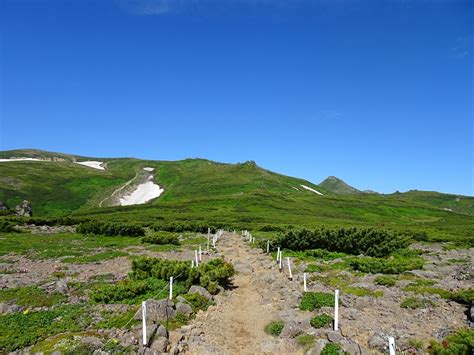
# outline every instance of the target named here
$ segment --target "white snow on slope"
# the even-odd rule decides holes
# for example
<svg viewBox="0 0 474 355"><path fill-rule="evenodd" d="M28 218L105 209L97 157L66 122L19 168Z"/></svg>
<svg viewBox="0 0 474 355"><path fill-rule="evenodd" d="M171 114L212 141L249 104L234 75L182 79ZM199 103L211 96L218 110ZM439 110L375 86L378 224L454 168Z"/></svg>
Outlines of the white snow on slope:
<svg viewBox="0 0 474 355"><path fill-rule="evenodd" d="M150 167L146 167L142 169L146 171L148 172L151 172L155 170L154 168Z"/></svg>
<svg viewBox="0 0 474 355"><path fill-rule="evenodd" d="M319 195L323 195L323 194L316 190L312 188L305 185L301 185L301 187L303 187L305 189L315 193Z"/></svg>
<svg viewBox="0 0 474 355"><path fill-rule="evenodd" d="M96 169L101 170L105 170L105 167L102 165L105 163L98 161L85 161L83 162L75 162L78 164L90 167Z"/></svg>
<svg viewBox="0 0 474 355"><path fill-rule="evenodd" d="M6 159L0 159L0 162L6 162L23 161L42 161L42 160L35 158L10 158Z"/></svg>
<svg viewBox="0 0 474 355"><path fill-rule="evenodd" d="M149 181L138 185L134 191L127 195L123 196L120 200L120 205L124 206L128 205L143 204L147 202L160 196L164 191L159 185L155 184L152 180L153 176L150 176Z"/></svg>

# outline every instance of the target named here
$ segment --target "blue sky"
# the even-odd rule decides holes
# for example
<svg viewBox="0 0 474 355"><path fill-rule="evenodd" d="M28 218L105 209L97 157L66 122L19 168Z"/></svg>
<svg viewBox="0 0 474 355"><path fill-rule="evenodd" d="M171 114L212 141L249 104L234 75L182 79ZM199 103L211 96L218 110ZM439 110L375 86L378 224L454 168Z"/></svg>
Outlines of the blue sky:
<svg viewBox="0 0 474 355"><path fill-rule="evenodd" d="M387 192L421 189L474 195L473 154L473 1L441 0L436 1L292 0L95 0L0 0L1 50L0 149L33 148L102 157L128 156L164 160L200 157L226 162L254 160L261 166L285 174L305 178L317 183L329 175L337 175L358 188Z"/></svg>

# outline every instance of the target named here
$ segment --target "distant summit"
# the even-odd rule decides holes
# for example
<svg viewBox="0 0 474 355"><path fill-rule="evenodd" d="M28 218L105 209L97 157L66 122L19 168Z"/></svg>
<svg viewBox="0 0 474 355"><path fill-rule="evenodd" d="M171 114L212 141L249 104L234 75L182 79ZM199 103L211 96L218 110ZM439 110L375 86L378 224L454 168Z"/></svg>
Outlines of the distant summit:
<svg viewBox="0 0 474 355"><path fill-rule="evenodd" d="M361 191L349 185L342 180L334 176L330 176L327 178L318 185L322 187L324 187L323 188L336 194L354 194L361 193Z"/></svg>

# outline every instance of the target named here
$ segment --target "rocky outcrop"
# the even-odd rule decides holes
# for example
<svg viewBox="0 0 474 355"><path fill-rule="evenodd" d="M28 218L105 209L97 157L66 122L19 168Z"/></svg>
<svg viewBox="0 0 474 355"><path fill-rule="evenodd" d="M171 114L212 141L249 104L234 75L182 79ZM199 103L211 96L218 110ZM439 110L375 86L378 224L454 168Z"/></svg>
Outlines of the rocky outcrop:
<svg viewBox="0 0 474 355"><path fill-rule="evenodd" d="M31 217L33 214L32 207L29 201L25 200L21 203L22 204L16 206L15 211L17 216L24 217Z"/></svg>

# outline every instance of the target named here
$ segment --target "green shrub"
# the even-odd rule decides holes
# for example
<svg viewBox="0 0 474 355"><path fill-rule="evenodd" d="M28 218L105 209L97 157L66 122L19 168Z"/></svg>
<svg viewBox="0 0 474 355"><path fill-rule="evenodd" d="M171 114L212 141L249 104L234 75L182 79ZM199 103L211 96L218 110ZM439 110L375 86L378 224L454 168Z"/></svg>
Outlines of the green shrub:
<svg viewBox="0 0 474 355"><path fill-rule="evenodd" d="M197 293L193 293L191 294L183 294L182 297L186 299L186 300L192 307L194 312L196 312L199 310L207 310L207 308L213 303L205 297Z"/></svg>
<svg viewBox="0 0 474 355"><path fill-rule="evenodd" d="M372 229L342 228L335 229L322 228L312 231L305 229L297 231L291 231L283 235L279 236L274 244L287 249L293 250L324 249L334 252L339 252L357 255L362 254L374 257L385 257L393 252L407 247L411 241L410 237L384 230Z"/></svg>
<svg viewBox="0 0 474 355"><path fill-rule="evenodd" d="M405 287L403 291L408 291L413 292L419 294L423 294L427 293L432 294L437 294L441 297L447 299L451 298L452 294L451 292L440 288L430 287L436 283L431 280L423 279L419 279L412 282Z"/></svg>
<svg viewBox="0 0 474 355"><path fill-rule="evenodd" d="M300 309L303 310L312 311L316 309L320 309L322 307L329 307L334 305L334 295L330 293L316 292L304 292L300 305Z"/></svg>
<svg viewBox="0 0 474 355"><path fill-rule="evenodd" d="M0 220L0 232L5 233L13 233L18 231L14 228L16 224L15 223L4 220Z"/></svg>
<svg viewBox="0 0 474 355"><path fill-rule="evenodd" d="M313 335L304 334L297 337L297 341L298 345L302 346L305 350L308 350L314 346L315 340Z"/></svg>
<svg viewBox="0 0 474 355"><path fill-rule="evenodd" d="M424 347L424 342L421 340L412 338L408 340L408 345L418 350L422 350Z"/></svg>
<svg viewBox="0 0 474 355"><path fill-rule="evenodd" d="M341 347L339 344L333 343L327 343L321 352L320 355L339 355L342 351Z"/></svg>
<svg viewBox="0 0 474 355"><path fill-rule="evenodd" d="M12 288L0 290L0 302L11 301L18 305L26 307L50 307L57 304L64 302L67 298L59 292L48 293L44 290L36 286L23 286L25 287Z"/></svg>
<svg viewBox="0 0 474 355"><path fill-rule="evenodd" d="M436 341L431 342L429 350L430 354L437 355L470 355L474 353L474 328L468 329L461 329L454 333L446 337L441 343L435 342Z"/></svg>
<svg viewBox="0 0 474 355"><path fill-rule="evenodd" d="M172 276L181 281L188 287L192 285L199 285L208 289L212 293L217 293L217 286L228 286L230 279L234 274L234 269L232 265L223 261L222 259L213 259L206 263L200 264L199 267L191 268L189 262L145 257L141 257L132 261L132 271L130 275L132 278L138 280L152 277L164 280L169 280L169 277Z"/></svg>
<svg viewBox="0 0 474 355"><path fill-rule="evenodd" d="M416 309L419 308L425 308L428 306L432 306L435 304L431 301L423 298L413 297L408 297L403 300L400 306L402 308Z"/></svg>
<svg viewBox="0 0 474 355"><path fill-rule="evenodd" d="M375 278L374 282L375 284L390 287L395 286L397 281L395 277L383 275Z"/></svg>
<svg viewBox="0 0 474 355"><path fill-rule="evenodd" d="M180 244L179 240L177 236L171 233L165 232L160 232L152 235L146 236L141 239L142 243L147 243L160 245L164 245L169 244L178 245Z"/></svg>
<svg viewBox="0 0 474 355"><path fill-rule="evenodd" d="M95 221L88 221L78 225L77 230L78 233L87 234L101 235L108 236L127 236L136 237L145 235L145 230L141 227L136 225L119 223L115 223Z"/></svg>
<svg viewBox="0 0 474 355"><path fill-rule="evenodd" d="M467 304L469 305L474 303L474 288L470 288L468 289L460 290L451 294L451 299L459 303Z"/></svg>
<svg viewBox="0 0 474 355"><path fill-rule="evenodd" d="M310 264L306 267L305 272L309 273L318 272L322 272L323 270L323 269L320 265L314 264Z"/></svg>
<svg viewBox="0 0 474 355"><path fill-rule="evenodd" d="M310 321L311 326L312 326L315 328L322 328L326 327L331 326L333 322L333 318L330 316L326 314L322 314L312 318Z"/></svg>
<svg viewBox="0 0 474 355"><path fill-rule="evenodd" d="M352 258L347 262L354 270L369 273L398 274L411 270L420 269L423 267L424 261L421 257L416 256L412 257L406 257L398 255L395 255L388 258L362 257Z"/></svg>
<svg viewBox="0 0 474 355"><path fill-rule="evenodd" d="M275 336L279 336L284 327L284 322L282 321L273 321L271 322L265 326L265 332L268 334Z"/></svg>

